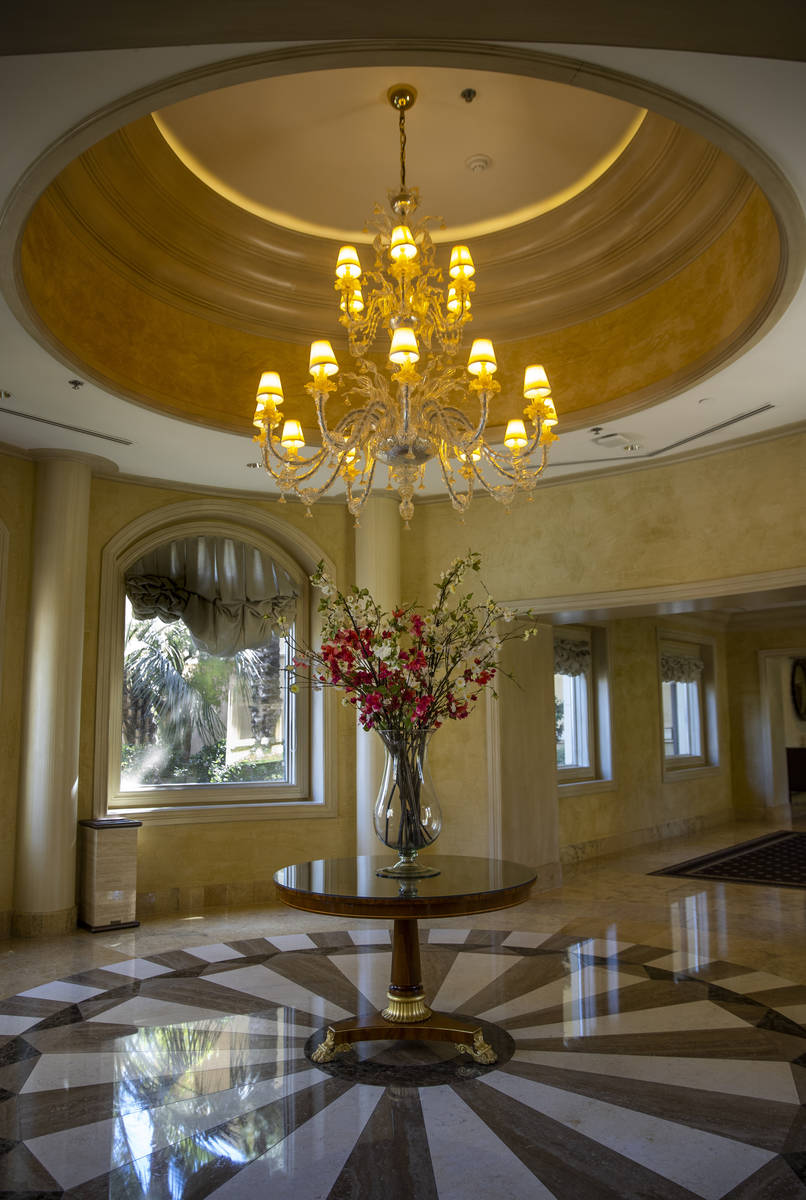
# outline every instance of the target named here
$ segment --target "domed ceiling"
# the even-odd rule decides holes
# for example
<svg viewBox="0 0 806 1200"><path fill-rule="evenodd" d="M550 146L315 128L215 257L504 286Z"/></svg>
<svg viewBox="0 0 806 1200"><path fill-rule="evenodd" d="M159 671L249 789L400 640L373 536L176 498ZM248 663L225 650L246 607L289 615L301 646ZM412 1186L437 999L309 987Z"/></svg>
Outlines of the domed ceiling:
<svg viewBox="0 0 806 1200"><path fill-rule="evenodd" d="M733 357L769 314L779 284L781 251L777 222L763 193L743 168L697 132L623 100L516 73L401 65L282 74L199 95L129 124L87 150L59 174L31 211L21 244L22 281L41 339L83 375L112 392L168 414L232 432L250 434L256 379L267 368L283 374L287 416L298 416L310 432L314 417L306 392L308 340L326 336L346 362L332 275L340 241L369 242L364 221L399 181L398 119L386 100L389 86L405 80L419 95L408 117L408 181L421 189L421 212L439 215L432 232L444 268L452 242L469 240L477 267L472 335L495 339L502 383L494 424L519 414L523 364L541 360L552 380L562 431L665 399Z"/></svg>

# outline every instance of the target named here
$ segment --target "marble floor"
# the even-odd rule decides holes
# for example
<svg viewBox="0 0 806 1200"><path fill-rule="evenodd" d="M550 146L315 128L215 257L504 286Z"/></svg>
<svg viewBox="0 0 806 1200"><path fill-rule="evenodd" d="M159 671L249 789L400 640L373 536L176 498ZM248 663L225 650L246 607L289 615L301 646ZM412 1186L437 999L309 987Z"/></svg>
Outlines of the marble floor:
<svg viewBox="0 0 806 1200"><path fill-rule="evenodd" d="M806 1200L806 893L649 875L648 871L770 831L744 823L567 868L564 886L507 912L421 925L424 982L431 1004L499 1027L499 1062L485 1069L435 1043L371 1043L318 1068L306 1056L327 1022L382 1002L390 966L390 932L384 922L342 921L275 908L184 914L113 935L81 933L49 942L0 942L0 1066L0 1197L136 1198L281 1197L371 1200L584 1199Z"/></svg>

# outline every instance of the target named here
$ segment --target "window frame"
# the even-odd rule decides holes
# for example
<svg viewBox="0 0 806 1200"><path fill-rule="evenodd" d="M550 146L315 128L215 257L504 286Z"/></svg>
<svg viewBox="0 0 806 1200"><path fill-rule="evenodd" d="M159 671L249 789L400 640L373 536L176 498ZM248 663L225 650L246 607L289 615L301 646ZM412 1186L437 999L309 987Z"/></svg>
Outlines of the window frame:
<svg viewBox="0 0 806 1200"><path fill-rule="evenodd" d="M593 669L593 651L589 631L570 629L566 627L560 635L555 629L555 640L559 637L575 641L584 642L590 647L591 661L589 668L579 676L565 676L555 671L554 678L555 698L557 677L575 680L580 677L585 679L586 739L589 765L574 764L568 765L557 763L558 781L563 782L579 782L591 780L596 777L596 732Z"/></svg>
<svg viewBox="0 0 806 1200"><path fill-rule="evenodd" d="M556 765L558 787L563 794L594 792L615 788L613 768L612 745L611 687L612 669L608 631L604 624L589 623L583 626L558 624L553 626L553 637L588 640L591 651L591 668L586 674L587 687L589 767L561 767Z"/></svg>
<svg viewBox="0 0 806 1200"><path fill-rule="evenodd" d="M719 719L716 678L716 639L699 631L657 627L657 660L660 750L662 778L665 783L682 777L691 778L699 774L710 773L719 769ZM661 656L669 651L702 659L704 666L697 683L700 730L700 753L696 755L666 755Z"/></svg>
<svg viewBox="0 0 806 1200"><path fill-rule="evenodd" d="M311 612L309 574L323 555L311 540L266 514L245 512L243 506L231 501L194 501L145 515L117 534L104 549L102 556L97 673L93 811L95 816L130 816L141 820L175 823L273 817L305 817L331 815L336 811L335 712L331 693L300 690L296 699L296 779L293 785L282 783L169 784L123 792L120 787L120 734L122 719L123 652L125 635L125 571L144 554L170 540L197 536L229 537L252 544L277 559L300 587L295 629L301 642L315 642L319 627L318 615Z"/></svg>

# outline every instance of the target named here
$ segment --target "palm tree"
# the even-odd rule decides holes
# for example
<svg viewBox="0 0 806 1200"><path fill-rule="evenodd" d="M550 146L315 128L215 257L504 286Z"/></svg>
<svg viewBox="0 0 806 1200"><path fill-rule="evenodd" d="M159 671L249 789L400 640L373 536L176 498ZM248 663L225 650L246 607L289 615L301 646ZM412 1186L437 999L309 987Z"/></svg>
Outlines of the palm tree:
<svg viewBox="0 0 806 1200"><path fill-rule="evenodd" d="M226 735L226 727L220 712L222 693L225 697L231 667L220 659L222 669L199 671L199 653L182 621L167 625L158 619L140 620L130 617L127 623L124 659L123 740L126 745L141 746L153 744L158 740L189 753L194 731L205 744L219 742Z"/></svg>

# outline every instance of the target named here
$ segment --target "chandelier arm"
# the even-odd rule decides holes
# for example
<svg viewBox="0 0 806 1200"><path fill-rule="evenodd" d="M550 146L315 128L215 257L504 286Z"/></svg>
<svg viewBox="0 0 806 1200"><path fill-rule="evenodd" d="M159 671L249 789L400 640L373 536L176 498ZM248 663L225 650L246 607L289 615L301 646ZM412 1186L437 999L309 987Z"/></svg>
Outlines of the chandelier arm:
<svg viewBox="0 0 806 1200"><path fill-rule="evenodd" d="M541 430L539 426L530 443L519 452L518 458L523 464L524 468L531 470L535 468L526 462L536 448L539 440ZM508 461L504 456L504 452L494 450L491 446L485 445L488 459L497 469L503 470L501 464ZM544 455L545 458L545 447L543 447Z"/></svg>
<svg viewBox="0 0 806 1200"><path fill-rule="evenodd" d="M434 399L435 417L447 424L444 418L448 416L470 433L464 440L456 443L464 452L480 442L486 447L486 442L483 442L483 435L487 422L490 393L485 390L479 393L480 397L480 416L477 424L473 425L465 413L453 406L441 406Z"/></svg>
<svg viewBox="0 0 806 1200"><path fill-rule="evenodd" d="M292 465L311 466L311 474L320 467L327 456L324 448L318 451L312 458L308 459L283 457L277 451L274 439L270 433L264 450L265 466L275 478L280 478L271 466L267 452L267 449L284 469Z"/></svg>
<svg viewBox="0 0 806 1200"><path fill-rule="evenodd" d="M454 475L449 461L441 446L439 456L440 468L444 484L449 494L453 508L464 513L472 497L472 476L467 478L468 486L466 492L457 491L454 485Z"/></svg>
<svg viewBox="0 0 806 1200"><path fill-rule="evenodd" d="M340 464L337 463L324 482L320 486L301 489L297 486L301 480L309 477L309 473L297 480L292 480L290 486L296 493L302 503L309 505L317 500L328 491L335 481L340 469Z"/></svg>
<svg viewBox="0 0 806 1200"><path fill-rule="evenodd" d="M357 518L365 505L371 491L372 485L377 464L377 460L373 456L368 476L363 476L364 482L364 487L356 500L353 495L352 482L348 481L347 487L348 499L348 510Z"/></svg>
<svg viewBox="0 0 806 1200"><path fill-rule="evenodd" d="M496 499L506 503L512 502L517 482L513 477L511 483L507 484L495 484L488 482L481 471L478 463L471 462L472 471L483 490ZM506 478L509 478L504 471L500 473Z"/></svg>

